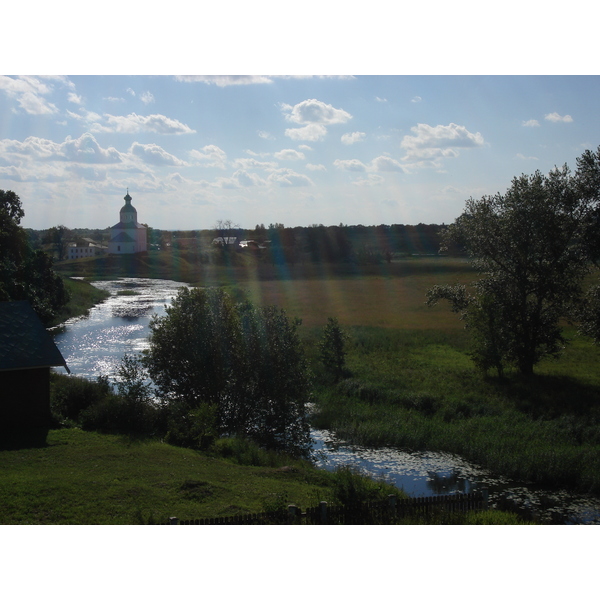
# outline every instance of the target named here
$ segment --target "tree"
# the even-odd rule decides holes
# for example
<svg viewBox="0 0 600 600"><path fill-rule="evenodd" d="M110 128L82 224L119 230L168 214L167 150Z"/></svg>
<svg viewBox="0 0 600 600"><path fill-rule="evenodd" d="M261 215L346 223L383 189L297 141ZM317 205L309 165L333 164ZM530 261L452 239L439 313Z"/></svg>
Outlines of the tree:
<svg viewBox="0 0 600 600"><path fill-rule="evenodd" d="M305 407L310 395L310 384L307 366L297 334L298 322L290 322L283 311L274 307L256 308L250 302L237 303L221 289L192 289L182 288L163 317L155 317L151 323L150 349L145 361L150 376L166 402L182 407L189 413L205 406L213 407L218 430L221 434L249 436L266 447L301 455L308 455L310 439Z"/></svg>
<svg viewBox="0 0 600 600"><path fill-rule="evenodd" d="M319 344L320 358L327 372L331 373L337 383L344 375L345 371L345 358L346 354L345 345L347 340L347 336L341 328L337 319L330 317L323 331L323 335Z"/></svg>
<svg viewBox="0 0 600 600"><path fill-rule="evenodd" d="M63 225L50 228L47 232L45 238L46 243L52 243L58 256L58 261L64 260L66 256L70 235L71 233L69 229Z"/></svg>
<svg viewBox="0 0 600 600"><path fill-rule="evenodd" d="M20 199L14 192L0 190L0 300L28 300L42 321L47 324L54 318L60 308L68 302L69 296L62 279L54 272L52 259L41 250L34 251L29 244L26 232L19 224L24 215Z"/></svg>
<svg viewBox="0 0 600 600"><path fill-rule="evenodd" d="M501 375L504 365L514 364L522 374L531 375L534 367L544 356L558 356L564 344L559 320L573 313L573 308L583 293L583 279L589 270L591 221L598 208L598 180L594 183L581 166L578 171L573 175L566 165L561 169L556 168L546 176L537 171L532 175L516 177L505 194L468 200L463 214L447 229L444 242L457 243L465 247L482 278L475 282L472 294L463 286L436 286L428 292L428 304L434 304L441 299L447 299L475 334L474 359L483 368L495 367Z"/></svg>

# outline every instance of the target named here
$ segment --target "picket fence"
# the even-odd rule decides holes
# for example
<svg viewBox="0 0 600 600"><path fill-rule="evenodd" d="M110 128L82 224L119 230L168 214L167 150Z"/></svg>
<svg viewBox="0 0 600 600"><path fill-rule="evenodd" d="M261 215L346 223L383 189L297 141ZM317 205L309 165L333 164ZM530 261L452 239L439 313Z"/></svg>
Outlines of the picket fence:
<svg viewBox="0 0 600 600"><path fill-rule="evenodd" d="M322 524L392 524L401 518L409 516L424 516L443 511L450 512L463 512L486 509L488 503L487 490L472 493L403 499L390 495L387 500L366 502L341 506L321 502L318 506L308 508L304 511L292 504L285 509L277 511L221 517L185 520L171 517L169 524L176 525L230 525L305 524L311 525Z"/></svg>

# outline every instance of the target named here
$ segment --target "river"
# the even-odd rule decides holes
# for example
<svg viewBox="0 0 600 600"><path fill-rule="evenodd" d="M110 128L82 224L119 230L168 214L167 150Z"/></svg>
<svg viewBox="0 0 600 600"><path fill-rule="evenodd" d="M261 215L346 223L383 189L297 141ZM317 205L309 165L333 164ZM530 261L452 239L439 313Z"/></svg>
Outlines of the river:
<svg viewBox="0 0 600 600"><path fill-rule="evenodd" d="M350 444L337 438L334 433L326 430L313 430L312 434L317 466L331 470L341 465L351 465L375 477L384 478L413 496L427 496L487 489L491 506L510 509L527 516L533 513L544 523L600 524L600 499L591 496L570 493L566 490L550 490L524 482L516 482L493 474L483 468L452 454L437 452L414 452L388 448L371 448ZM153 314L163 315L178 289L186 284L166 280L131 278L123 278L118 280L93 282L95 286L112 294L107 300L91 309L88 317L72 319L54 330L54 339L73 374L93 380L101 375L112 379L124 354L140 352L148 347L149 324Z"/></svg>

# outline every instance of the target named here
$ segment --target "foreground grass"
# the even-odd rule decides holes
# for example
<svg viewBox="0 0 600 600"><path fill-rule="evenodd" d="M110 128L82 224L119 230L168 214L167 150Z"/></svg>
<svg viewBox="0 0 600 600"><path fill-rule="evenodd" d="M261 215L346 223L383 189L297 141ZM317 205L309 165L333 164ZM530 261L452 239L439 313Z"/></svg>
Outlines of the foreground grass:
<svg viewBox="0 0 600 600"><path fill-rule="evenodd" d="M0 524L166 524L172 515L184 520L255 513L285 508L290 502L302 507L315 506L322 500L335 503L354 498L356 493L372 499L385 498L392 491L399 497L406 497L403 493L382 482L373 481L346 470L333 473L315 469L310 463L286 460L282 455L271 456L272 466L251 466L237 464L233 461L151 440L134 440L128 437L87 432L77 429L50 430L47 436L26 448L0 450ZM490 510L463 514L439 512L428 518L420 517L406 518L399 524L523 524L521 520L511 513Z"/></svg>
<svg viewBox="0 0 600 600"><path fill-rule="evenodd" d="M50 430L44 447L0 451L0 524L132 524L144 522L166 523L171 515L186 519L221 516L260 512L289 502L302 506L313 505L326 498L330 485L330 474L315 469L308 464L292 462L283 467L259 467L243 466L187 449L172 446L156 441L134 441L126 437L87 432L76 429Z"/></svg>

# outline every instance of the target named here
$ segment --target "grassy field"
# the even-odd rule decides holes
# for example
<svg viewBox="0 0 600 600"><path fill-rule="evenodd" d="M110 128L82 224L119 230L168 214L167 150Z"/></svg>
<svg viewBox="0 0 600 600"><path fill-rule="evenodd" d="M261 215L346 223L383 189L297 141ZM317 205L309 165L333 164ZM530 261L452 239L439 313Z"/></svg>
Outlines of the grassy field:
<svg viewBox="0 0 600 600"><path fill-rule="evenodd" d="M303 264L285 268L251 262L231 267L185 263L183 258L167 254L139 259L135 272L146 277L159 272L161 277L178 279L199 285L218 285L245 292L257 303L278 305L286 309L289 316L302 318L301 336L317 377L317 402L320 409L319 424L337 431L342 436L366 444L453 451L506 475L600 494L600 349L567 327L569 342L560 360L545 360L536 367L536 377L530 382L509 371L506 382L486 377L475 368L469 357L469 339L459 319L444 303L432 308L425 306L425 293L432 285L471 281L475 275L466 260L442 257L414 257L371 266ZM328 317L336 317L349 335L347 364L352 376L336 386L327 381L319 365L316 346ZM81 262L76 268L105 275L97 261ZM179 264L179 271L168 268Z"/></svg>
<svg viewBox="0 0 600 600"><path fill-rule="evenodd" d="M347 470L333 473L316 469L308 463L258 451L254 457L235 455L264 463L261 467L235 463L235 456L228 460L210 454L173 446L154 440L135 440L128 437L88 432L75 428L50 431L35 444L24 444L28 447L0 450L0 525L45 524L166 524L173 515L183 520L251 514L284 509L291 503L304 508L315 506L321 501L336 504L355 497L366 499L386 499L390 491L400 498L406 497L403 493L382 482L371 480ZM439 512L430 517L404 518L402 524L523 524L522 520L508 512L489 510L463 514ZM254 453L245 444L243 452Z"/></svg>
<svg viewBox="0 0 600 600"><path fill-rule="evenodd" d="M299 462L270 467L243 466L157 441L134 441L125 436L107 435L73 429L51 430L44 446L2 451L0 466L0 524L105 524L166 523L171 515L186 519L261 512L290 502L301 506L314 505L330 496L328 475Z"/></svg>

